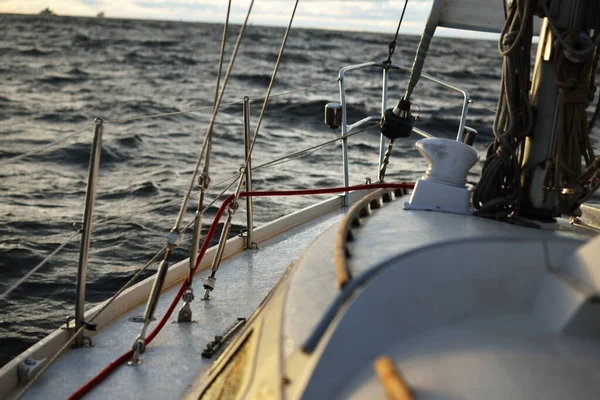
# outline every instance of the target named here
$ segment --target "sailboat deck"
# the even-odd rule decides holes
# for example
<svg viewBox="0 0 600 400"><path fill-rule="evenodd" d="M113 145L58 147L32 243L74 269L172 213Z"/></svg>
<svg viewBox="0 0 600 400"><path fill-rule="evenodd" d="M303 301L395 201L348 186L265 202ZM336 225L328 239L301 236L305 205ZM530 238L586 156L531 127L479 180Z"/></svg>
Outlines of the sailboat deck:
<svg viewBox="0 0 600 400"><path fill-rule="evenodd" d="M391 356L419 396L438 398L433 393L453 393L459 398L488 398L491 390L499 398L506 397L506 387L494 380L498 371L504 368L505 384L513 380L520 383L511 394L511 398L561 398L560 384L577 381L579 372L589 367L590 357L584 357L565 373L565 353L556 350L556 345L597 355L600 347L585 338L558 335L559 327L571 320L573 311L558 307L552 302L561 296L576 296L569 286L561 286L552 271L570 274L565 267L568 256L595 236L595 232L561 221L556 224L542 224L538 230L470 216L426 211L404 210L402 197L370 212L352 232L347 255L353 282L340 291L330 273L326 283L315 270L329 271L328 246L323 242L334 234L332 228L323 234L324 241L314 242L291 274L284 315L283 350L289 362L288 373L292 381L308 379L293 373L301 370L298 359L309 360L310 377L306 387L291 390L302 398L385 398L384 388L373 372L372 363L375 357L384 354ZM596 367L584 376L585 384L578 388L568 387L579 398L593 398L600 385ZM465 352L457 352L455 337L462 335L474 341L464 345ZM487 380L472 380L482 362L488 369ZM430 353L453 355L441 366ZM424 335L444 329L445 341ZM510 343L501 340L507 330L516 338ZM453 331L455 324L463 323L470 332ZM541 353L548 355L533 363L528 357ZM479 342L484 350L478 353L469 346ZM490 348L497 352L498 360L490 362ZM306 358L294 358L293 353L301 350ZM301 293L320 293L319 300ZM523 374L542 365L539 373ZM506 351L511 351L512 359L502 358ZM546 387L543 391L536 391L542 381ZM564 368L545 368L552 363ZM315 266L315 257L325 260ZM548 383L544 373L555 378Z"/></svg>
<svg viewBox="0 0 600 400"><path fill-rule="evenodd" d="M214 337L221 334L240 317L248 318L278 281L291 262L323 231L341 220L345 211L341 209L295 228L261 244L259 249L243 252L223 262L217 276L217 284L210 301L200 301L203 290L200 278L207 275L208 271L198 274L194 282L196 298L192 303L193 317L195 322L186 324L168 323L142 356L143 364L138 367L122 366L86 397L91 399L128 398L161 399L181 397L195 377L215 360L201 358L201 352ZM145 304L140 304L93 336L94 347L71 350L46 371L24 397L28 399L51 398L66 398L116 358L129 349L142 325L129 319L143 314ZM178 289L178 284L163 293L155 315L159 318L163 315ZM170 321L177 319L175 312Z"/></svg>

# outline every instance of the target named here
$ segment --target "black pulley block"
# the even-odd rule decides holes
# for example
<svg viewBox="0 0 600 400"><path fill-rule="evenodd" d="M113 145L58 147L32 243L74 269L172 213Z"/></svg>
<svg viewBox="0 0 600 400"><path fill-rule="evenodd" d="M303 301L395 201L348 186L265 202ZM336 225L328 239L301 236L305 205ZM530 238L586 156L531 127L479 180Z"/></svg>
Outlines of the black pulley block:
<svg viewBox="0 0 600 400"><path fill-rule="evenodd" d="M410 112L410 103L402 98L398 104L397 108L399 112L398 115L391 108L386 111L380 123L381 133L387 138L392 140L410 136L414 125L415 119Z"/></svg>

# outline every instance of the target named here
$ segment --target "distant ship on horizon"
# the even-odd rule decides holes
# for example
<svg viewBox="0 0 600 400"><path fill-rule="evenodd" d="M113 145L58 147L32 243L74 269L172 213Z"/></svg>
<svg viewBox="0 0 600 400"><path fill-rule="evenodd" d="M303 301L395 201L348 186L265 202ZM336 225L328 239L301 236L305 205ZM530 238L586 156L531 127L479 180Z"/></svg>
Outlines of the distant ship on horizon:
<svg viewBox="0 0 600 400"><path fill-rule="evenodd" d="M57 16L57 14L48 7L38 13L38 15L47 16Z"/></svg>
<svg viewBox="0 0 600 400"><path fill-rule="evenodd" d="M96 17L99 18L105 18L105 13L106 12L102 11L98 13Z"/></svg>

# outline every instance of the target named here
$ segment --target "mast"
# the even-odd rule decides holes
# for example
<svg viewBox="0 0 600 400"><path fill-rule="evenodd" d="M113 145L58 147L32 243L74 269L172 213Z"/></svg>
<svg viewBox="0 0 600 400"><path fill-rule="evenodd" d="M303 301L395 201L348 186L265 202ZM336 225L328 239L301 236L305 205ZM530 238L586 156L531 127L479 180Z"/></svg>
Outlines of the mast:
<svg viewBox="0 0 600 400"><path fill-rule="evenodd" d="M589 140L586 108L593 101L595 89L594 75L597 67L600 9L600 0L541 0L538 5L538 14L544 17L540 36L530 92L530 100L534 115L533 128L525 140L521 166L522 197L518 211L520 215L542 218L556 217L562 215L578 216L581 202L593 187L587 180L582 181L582 160L588 167L595 159Z"/></svg>
<svg viewBox="0 0 600 400"><path fill-rule="evenodd" d="M600 159L596 159L590 142L586 108L593 101L595 89L594 76L598 61L598 45L600 41L600 0L513 0L508 6L506 19L499 43L499 50L503 58L501 89L493 128L495 139L489 149L480 181L473 192L473 203L480 216L502 219L518 216L547 220L563 215L574 217L581 215L580 206L599 186ZM533 74L530 81L530 58L534 21L538 16L543 20Z"/></svg>

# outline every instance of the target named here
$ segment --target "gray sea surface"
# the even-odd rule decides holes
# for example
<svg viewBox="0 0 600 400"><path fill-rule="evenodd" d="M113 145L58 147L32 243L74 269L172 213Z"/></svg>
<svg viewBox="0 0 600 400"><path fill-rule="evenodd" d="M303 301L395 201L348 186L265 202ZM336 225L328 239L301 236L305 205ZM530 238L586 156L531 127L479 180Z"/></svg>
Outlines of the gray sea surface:
<svg viewBox="0 0 600 400"><path fill-rule="evenodd" d="M214 95L222 25L195 23L86 18L0 15L0 290L1 294L73 234L73 224L82 218L94 117L104 118L104 134L87 287L88 308L108 298L166 243L166 236L174 221L193 171L210 116ZM386 59L391 34L292 29L253 154L254 167L337 137L323 122L324 104L339 100L337 73L342 66ZM55 329L74 313L75 284L80 236L75 236L64 249L0 303L0 366ZM213 185L236 174L243 162L242 97L251 97L251 125L254 130L284 32L282 28L250 26L244 37L216 120L210 168ZM491 131L502 63L494 41L434 38L424 71L467 88L473 98L467 124L480 132L475 147L483 154L492 137ZM307 155L253 173L254 191L342 186L342 155L339 141ZM461 95L422 80L413 96L414 110L420 116L416 126L440 137L455 138L462 102ZM371 69L351 72L347 75L349 122L380 112L381 70ZM350 184L360 184L377 178L379 132L376 126L349 139ZM413 181L423 173L427 164L413 147L418 136L396 141L387 174L387 181ZM323 196L255 199L254 216L258 225L321 200ZM400 36L393 62L410 67L418 42L418 36ZM408 75L393 71L390 80L390 106L402 96ZM58 145L9 164L1 162L64 138ZM239 26L230 26L225 54L225 68L229 61ZM174 254L174 261L185 258L190 245L188 236ZM245 224L243 205L235 218L234 234L238 234ZM196 191L187 209L185 221L191 220L197 203ZM130 118L189 110L197 111L152 118ZM219 193L222 186L210 189L209 200ZM217 202L206 211L209 217L215 214ZM473 179L481 170L481 162L473 171ZM155 273L155 266L142 277ZM320 84L317 88L295 91Z"/></svg>

